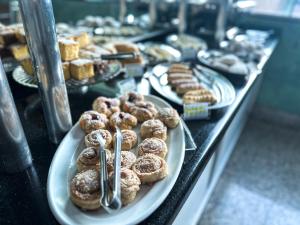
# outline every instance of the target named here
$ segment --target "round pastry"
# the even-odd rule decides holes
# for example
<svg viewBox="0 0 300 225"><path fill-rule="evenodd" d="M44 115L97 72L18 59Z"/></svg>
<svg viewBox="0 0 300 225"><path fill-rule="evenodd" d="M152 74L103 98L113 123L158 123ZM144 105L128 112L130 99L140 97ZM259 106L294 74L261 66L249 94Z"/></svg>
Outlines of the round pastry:
<svg viewBox="0 0 300 225"><path fill-rule="evenodd" d="M166 127L160 120L156 119L150 119L152 120L148 120L143 123L142 123L140 131L142 139L154 137L161 139L165 141L167 138L167 129Z"/></svg>
<svg viewBox="0 0 300 225"><path fill-rule="evenodd" d="M85 145L88 147L94 147L98 148L100 145L97 138L97 134L100 134L103 138L105 141L105 146L103 146L107 149L110 149L112 141L112 137L109 131L107 130L102 129L98 129L98 130L93 131L87 135L85 137Z"/></svg>
<svg viewBox="0 0 300 225"><path fill-rule="evenodd" d="M90 210L94 210L99 208L100 206L100 184L99 173L95 170L87 170L79 173L75 175L75 176L72 180L70 186L70 197L73 203L83 209Z"/></svg>
<svg viewBox="0 0 300 225"><path fill-rule="evenodd" d="M114 113L115 112L119 112L120 110L120 102L118 99L114 98L99 97L95 99L92 105L93 110L98 111L96 112L102 113L108 116L108 117Z"/></svg>
<svg viewBox="0 0 300 225"><path fill-rule="evenodd" d="M132 167L132 169L137 175L140 179L142 183L151 183L162 179L167 176L168 172L167 164L166 161L162 158L156 155L152 154L146 154L146 155L139 157L136 161Z"/></svg>
<svg viewBox="0 0 300 225"><path fill-rule="evenodd" d="M144 96L140 94L133 92L128 92L127 94L121 97L120 98L121 103L121 107L124 112L129 112L129 110L133 105L134 107L135 102L142 101L144 101Z"/></svg>
<svg viewBox="0 0 300 225"><path fill-rule="evenodd" d="M140 102L136 102L134 106L132 106L129 110L130 113L136 117L139 122L143 122L147 120L152 119L157 115L157 111L153 103L144 101L138 101Z"/></svg>
<svg viewBox="0 0 300 225"><path fill-rule="evenodd" d="M141 156L142 156L149 153L157 155L161 157L161 158L165 158L166 155L168 151L166 143L162 140L154 137L152 138L146 138L143 142L138 145L138 155Z"/></svg>
<svg viewBox="0 0 300 225"><path fill-rule="evenodd" d="M135 198L137 193L140 189L140 186L141 182L137 175L131 170L127 168L121 168L121 197L122 205L126 205L132 202ZM112 177L113 173L114 172L110 173L110 178ZM110 182L112 182L112 179L110 179Z"/></svg>
<svg viewBox="0 0 300 225"><path fill-rule="evenodd" d="M102 129L106 128L107 124L108 124L108 120L105 114L99 113L96 111L95 111L89 110L91 111L87 111L82 114L79 120L79 122L81 129L85 131L85 133L89 133L93 131L98 129Z"/></svg>
<svg viewBox="0 0 300 225"><path fill-rule="evenodd" d="M134 116L128 113L122 112L115 112L110 118L110 128L114 130L117 125L121 130L126 129L131 129L137 125L137 118Z"/></svg>
<svg viewBox="0 0 300 225"><path fill-rule="evenodd" d="M100 166L99 156L99 152L96 148L92 147L88 147L81 152L77 159L77 170L80 172L84 170L95 169L98 171ZM112 156L111 152L109 150L105 150L106 152L106 161L108 162Z"/></svg>
<svg viewBox="0 0 300 225"><path fill-rule="evenodd" d="M179 124L180 118L177 111L175 109L168 107L164 107L166 108L161 108L158 113L157 118L163 122L168 128L175 128Z"/></svg>
<svg viewBox="0 0 300 225"><path fill-rule="evenodd" d="M123 151L127 151L133 148L137 143L137 137L136 133L132 130L122 130L121 133L122 133L122 137L121 150ZM115 138L116 134L115 134L113 139L113 143L115 147Z"/></svg>
<svg viewBox="0 0 300 225"><path fill-rule="evenodd" d="M136 159L136 158L135 154L129 151L121 151L121 168L126 168L131 169L132 165L135 163ZM111 158L110 159L107 164L109 172L110 171L112 171L114 167L114 160L115 154L113 153Z"/></svg>

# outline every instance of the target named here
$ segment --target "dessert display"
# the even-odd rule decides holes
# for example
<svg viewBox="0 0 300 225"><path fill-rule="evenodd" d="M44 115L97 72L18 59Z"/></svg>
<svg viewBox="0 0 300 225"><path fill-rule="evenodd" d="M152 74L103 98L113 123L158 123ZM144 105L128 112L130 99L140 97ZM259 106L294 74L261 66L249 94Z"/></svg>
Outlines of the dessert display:
<svg viewBox="0 0 300 225"><path fill-rule="evenodd" d="M121 147L121 196L122 206L129 204L135 200L138 193L141 188L141 184L152 184L166 177L168 173L168 167L165 159L168 153L168 148L166 143L167 137L167 128L164 123L171 129L176 127L179 123L178 114L175 109L169 108L158 108L151 102L145 101L144 96L133 92L122 95L119 99L112 99L100 96L93 103L93 108L101 111L87 111L82 114L79 120L80 127L85 134L84 142L86 147L79 154L76 161L77 172L71 181L70 186L70 198L74 204L83 209L90 210L100 208L99 169L100 171L99 142L96 135L101 135L105 141L105 146L107 166L111 184L114 171L114 163L115 153L112 152L115 145L115 126L120 127L122 136ZM150 105L151 110L155 111L155 115L147 120L137 120L135 116L131 114L137 107L141 108L139 112L144 118L148 118L149 112L142 110L144 105ZM109 119L109 126L106 124Z"/></svg>

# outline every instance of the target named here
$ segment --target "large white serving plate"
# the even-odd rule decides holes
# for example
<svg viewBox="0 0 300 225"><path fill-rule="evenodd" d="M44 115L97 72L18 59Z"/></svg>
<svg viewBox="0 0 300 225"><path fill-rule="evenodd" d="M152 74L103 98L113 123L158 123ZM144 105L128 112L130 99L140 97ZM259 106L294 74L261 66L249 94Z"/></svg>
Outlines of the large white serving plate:
<svg viewBox="0 0 300 225"><path fill-rule="evenodd" d="M168 135L167 144L169 151L166 160L168 164L169 174L166 178L156 183L152 187L143 185L137 196L135 201L114 214L109 214L102 209L93 212L81 210L72 203L69 197L69 185L70 181L76 172L76 161L77 157L83 148L83 143L84 135L77 122L63 140L56 151L49 170L47 188L47 194L48 200L51 210L58 221L62 224L71 224L98 225L102 224L109 225L117 225L136 224L149 216L162 203L169 193L174 185L181 169L185 153L185 148L184 131L181 123L174 129L168 129ZM163 107L171 107L168 103L157 97L149 95L144 98L154 103L158 108Z"/></svg>

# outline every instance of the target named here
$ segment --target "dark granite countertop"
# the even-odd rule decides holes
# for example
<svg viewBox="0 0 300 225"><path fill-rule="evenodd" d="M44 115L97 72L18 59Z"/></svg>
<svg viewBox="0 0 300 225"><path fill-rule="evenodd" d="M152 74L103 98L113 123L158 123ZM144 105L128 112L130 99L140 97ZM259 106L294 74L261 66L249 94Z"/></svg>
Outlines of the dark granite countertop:
<svg viewBox="0 0 300 225"><path fill-rule="evenodd" d="M57 224L49 208L46 196L46 187L48 171L51 161L57 146L49 142L37 91L38 90L25 88L13 82L10 77L10 82L17 107L31 151L33 158L33 166L22 172L11 174L1 174L0 179L0 224L21 224L25 225L30 224ZM241 82L241 78L232 80L235 86L237 93L236 99L232 105L222 110L213 111L209 120L200 120L196 122L187 122L198 148L194 151L186 151L185 159L180 174L174 187L166 199L162 204L152 215L142 222L142 224L165 224L169 223L179 210L197 178L201 173L213 153L213 146L218 143L230 122L238 111L240 106L248 92L256 81L259 72L253 72L245 82ZM69 98L73 121L77 120L82 112L89 109L94 98L100 94L93 88L84 94L78 93L69 94ZM151 93L157 95L150 87L147 80L143 79L139 84L138 88L143 89L143 93ZM267 46L269 50L262 63L265 64L270 56L276 45L276 40L271 40ZM181 110L178 106L173 105L176 109Z"/></svg>

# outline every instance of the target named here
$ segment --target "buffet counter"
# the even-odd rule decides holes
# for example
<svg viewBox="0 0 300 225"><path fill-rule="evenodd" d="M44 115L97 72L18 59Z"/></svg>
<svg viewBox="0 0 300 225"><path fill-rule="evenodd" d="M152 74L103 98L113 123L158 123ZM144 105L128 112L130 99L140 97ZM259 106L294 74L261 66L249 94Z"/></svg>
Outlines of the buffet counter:
<svg viewBox="0 0 300 225"><path fill-rule="evenodd" d="M221 154L217 155L217 151L224 148L233 149L234 145L238 138L255 98L262 80L261 74L265 64L268 60L276 46L278 40L272 39L264 45L267 54L262 58L259 64L259 70L253 71L245 82L242 78L234 78L231 80L236 90L236 98L232 105L221 110L213 111L209 120L189 121L186 122L192 134L197 146L196 151L186 151L183 165L179 176L172 190L164 202L152 215L142 222L142 224L169 224L173 222L180 223L184 211L188 211L185 203L192 200L188 196L193 195L193 191L205 174L208 167L216 169L210 169L206 184L206 189L212 189L226 162L224 159L229 157L230 153L226 152L225 156ZM0 224L58 224L49 208L46 195L47 177L50 164L57 147L49 141L37 90L30 90L15 83L10 84L14 86L12 90L16 104L32 154L34 160L33 166L22 172L14 174L1 174L0 181L0 198L2 201L0 208ZM97 88L93 88L84 93L79 92L69 93L69 98L73 121L77 121L83 111L88 110L92 102L99 94ZM159 95L151 87L146 77L136 80L139 92L146 94L150 94ZM235 130L233 124L240 124L240 130ZM179 112L183 110L177 106L173 105ZM189 224L188 219L183 222ZM185 216L186 219L190 217Z"/></svg>

